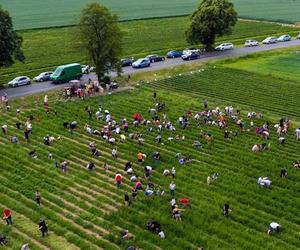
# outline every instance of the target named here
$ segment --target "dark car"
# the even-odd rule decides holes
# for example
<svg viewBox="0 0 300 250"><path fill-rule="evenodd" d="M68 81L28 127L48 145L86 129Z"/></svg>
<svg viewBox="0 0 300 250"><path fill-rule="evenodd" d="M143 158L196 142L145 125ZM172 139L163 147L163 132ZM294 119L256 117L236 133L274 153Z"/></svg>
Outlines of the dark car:
<svg viewBox="0 0 300 250"><path fill-rule="evenodd" d="M170 51L168 52L166 57L169 58L177 58L182 56L182 52L180 51Z"/></svg>
<svg viewBox="0 0 300 250"><path fill-rule="evenodd" d="M165 59L165 57L164 56L154 55L149 55L145 58L148 58L151 63L160 61L164 61Z"/></svg>
<svg viewBox="0 0 300 250"><path fill-rule="evenodd" d="M132 57L128 58L121 59L121 66L124 67L131 66L134 61L134 58Z"/></svg>
<svg viewBox="0 0 300 250"><path fill-rule="evenodd" d="M192 53L183 54L182 57L183 60L192 60L199 59L200 57L200 53L198 52L190 52Z"/></svg>

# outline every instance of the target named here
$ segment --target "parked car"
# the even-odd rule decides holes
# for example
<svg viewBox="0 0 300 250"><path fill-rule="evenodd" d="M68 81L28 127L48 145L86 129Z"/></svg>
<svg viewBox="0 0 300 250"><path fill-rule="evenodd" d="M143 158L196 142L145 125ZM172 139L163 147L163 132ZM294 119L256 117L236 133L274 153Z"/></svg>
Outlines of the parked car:
<svg viewBox="0 0 300 250"><path fill-rule="evenodd" d="M177 58L182 56L182 52L178 51L169 51L166 56L168 58Z"/></svg>
<svg viewBox="0 0 300 250"><path fill-rule="evenodd" d="M183 60L192 60L199 59L200 57L200 53L198 52L192 52L188 54L183 54L182 57Z"/></svg>
<svg viewBox="0 0 300 250"><path fill-rule="evenodd" d="M264 44L272 44L277 42L277 38L275 37L268 37L261 42Z"/></svg>
<svg viewBox="0 0 300 250"><path fill-rule="evenodd" d="M81 70L82 74L88 74L90 71L90 66L88 65L81 65Z"/></svg>
<svg viewBox="0 0 300 250"><path fill-rule="evenodd" d="M17 77L8 83L8 86L11 87L17 87L23 85L29 85L31 82L30 78L26 76L19 76L21 77Z"/></svg>
<svg viewBox="0 0 300 250"><path fill-rule="evenodd" d="M291 36L289 35L284 35L280 36L277 40L279 42L283 42L290 41L291 40Z"/></svg>
<svg viewBox="0 0 300 250"><path fill-rule="evenodd" d="M151 64L149 59L147 58L141 58L136 61L132 63L132 67L134 68L138 68L149 67L150 65Z"/></svg>
<svg viewBox="0 0 300 250"><path fill-rule="evenodd" d="M198 53L201 51L199 49L195 48L187 48L183 50L182 54L189 54L194 52Z"/></svg>
<svg viewBox="0 0 300 250"><path fill-rule="evenodd" d="M154 55L149 55L145 57L147 58L147 60L148 58L151 63L160 61L164 61L165 59L165 57L164 56Z"/></svg>
<svg viewBox="0 0 300 250"><path fill-rule="evenodd" d="M91 66L90 65L89 72L94 72L96 68L97 67Z"/></svg>
<svg viewBox="0 0 300 250"><path fill-rule="evenodd" d="M81 78L82 74L82 70L81 65L77 63L73 63L73 64L62 65L58 67L50 77L50 81L51 79L53 83L60 83L67 82L71 80L78 80Z"/></svg>
<svg viewBox="0 0 300 250"><path fill-rule="evenodd" d="M297 35L296 39L300 39L300 34L298 34L298 37Z"/></svg>
<svg viewBox="0 0 300 250"><path fill-rule="evenodd" d="M39 82L48 81L50 80L50 77L53 72L45 72L41 73L37 76L33 78L33 81Z"/></svg>
<svg viewBox="0 0 300 250"><path fill-rule="evenodd" d="M131 66L134 61L134 58L132 57L128 58L121 59L121 65L122 67Z"/></svg>
<svg viewBox="0 0 300 250"><path fill-rule="evenodd" d="M223 43L221 44L214 49L220 51L221 51L233 49L234 47L232 43Z"/></svg>
<svg viewBox="0 0 300 250"><path fill-rule="evenodd" d="M259 45L258 41L254 40L246 40L244 45L245 47L249 47L258 46Z"/></svg>

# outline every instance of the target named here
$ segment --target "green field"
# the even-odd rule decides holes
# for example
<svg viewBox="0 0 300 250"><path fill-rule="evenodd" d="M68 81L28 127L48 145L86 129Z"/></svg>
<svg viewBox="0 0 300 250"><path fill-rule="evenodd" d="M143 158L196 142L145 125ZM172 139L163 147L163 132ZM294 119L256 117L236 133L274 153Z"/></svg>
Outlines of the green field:
<svg viewBox="0 0 300 250"><path fill-rule="evenodd" d="M250 55L242 58L238 60L233 60L233 62L227 61L225 66L229 67L246 70L246 71L253 72L276 77L281 78L287 78L293 80L299 81L300 77L300 53L298 49L292 49L282 52L284 53L272 52L267 54L267 57L261 57L259 54L255 55Z"/></svg>
<svg viewBox="0 0 300 250"><path fill-rule="evenodd" d="M6 69L0 69L0 84L6 83L15 77L21 75L26 75L33 77L46 70L53 70L59 65L73 62L86 63L86 59L84 54L76 48L76 38L74 27L69 27L65 28L58 28L35 30L29 30L21 32L24 38L24 42L23 46L26 58L25 64L17 63L11 67ZM178 17L176 18L170 18L145 20L126 22L120 24L122 29L125 33L123 44L123 56L133 56L136 58L155 53L165 54L168 50L175 49L183 49L189 45L186 43L184 33L188 25L188 17ZM236 45L243 44L247 38L256 39L260 41L269 35L280 35L284 33L289 33L293 35L299 34L299 29L296 28L267 23L246 21L239 21L235 27L232 35L217 39L217 42L226 41L231 41Z"/></svg>
<svg viewBox="0 0 300 250"><path fill-rule="evenodd" d="M78 17L80 10L88 3L92 0L45 0L41 1L31 0L22 1L18 0L1 0L0 4L12 14L16 29L22 29L73 25ZM199 1L197 0L153 0L149 1L143 0L97 0L101 3L109 7L115 13L119 16L120 20L126 20L183 15L189 15L196 7ZM300 15L298 10L300 9L300 0L231 0L235 5L240 17L244 17L254 19L260 19L294 23L300 21Z"/></svg>
<svg viewBox="0 0 300 250"><path fill-rule="evenodd" d="M8 235L9 249L19 249L22 243L29 242L32 249L123 249L132 244L142 249L158 249L175 250L204 248L211 249L299 249L300 215L299 180L300 172L291 166L292 162L299 158L300 145L295 140L293 131L299 124L299 109L300 81L292 81L227 67L218 63L204 66L188 73L138 86L132 91L105 96L100 99L104 109L109 109L116 122L126 117L129 121L135 112L140 112L145 119L152 119L147 110L155 105L152 98L153 89L157 89L158 99L166 103L166 115L176 126L176 132L162 130L163 144L155 143L156 132L148 133L145 126L131 127L129 132L139 132L144 135L145 145L141 146L134 140L127 139L124 143L117 142L119 157L115 160L110 156L112 146L95 136L87 134L83 127L87 123L97 130L103 127L105 121L89 120L84 109L89 104L95 112L99 103L98 97L83 100L66 100L56 94L49 94L50 109L58 111L56 115L43 113L43 95L11 100L12 112L1 109L0 124L8 124L8 134L0 136L0 185L1 191L0 208L9 207L13 210L14 225L10 228L0 223L0 232ZM223 130L215 126L196 126L198 122L190 118L191 128L183 129L175 121L189 110L194 112L201 111L203 99L209 100L209 106L223 108L228 105L241 110L247 129L231 139L224 139ZM144 184L143 169L136 162L136 155L139 149L148 155L144 165L153 165L151 157L153 152L160 151L162 157L151 178L156 187L167 191L165 197L147 198L141 191L131 207L123 207L124 190L131 191L132 184L123 170L126 160L132 160L136 171ZM189 197L192 204L182 214L182 222L176 222L171 216L170 211L168 186L173 178L162 176L162 171L173 166L177 168L176 186L176 198ZM256 154L251 153L251 145L263 142L253 131L247 131L250 120L245 117L248 111L263 112L264 119L253 119L256 127L270 120L270 149ZM273 124L285 116L290 117L291 127L284 146L278 144ZM23 131L15 129L15 122L19 120L24 123L29 114L34 114L33 132L28 143L23 141ZM166 240L161 240L146 230L145 223L151 219L159 220L167 236ZM199 138L200 129L213 135L213 142L208 146L204 141L202 149L195 149L191 145L194 140ZM70 162L69 172L64 174L53 166L53 160L48 159L49 152L61 162L66 159ZM42 216L49 225L50 235L42 240L36 223ZM266 233L268 226L272 220L282 224L284 229L281 233L270 236ZM272 181L271 189L257 188L257 178L261 176L268 176ZM174 157L177 152L195 159L190 165L180 165ZM95 141L102 154L99 158L92 157L87 146L90 141ZM61 125L64 121L78 120L78 127L73 135ZM125 182L121 189L114 187L114 174L119 171L125 175ZM42 138L47 134L64 138L50 146L44 145ZM128 241L121 241L120 234L121 229L129 229L135 239ZM223 218L222 211L223 202L229 202L232 212L229 218ZM42 207L38 208L34 201L34 193L37 188L42 192ZM217 182L207 186L206 177L217 171L220 175ZM88 172L84 166L90 160L96 164L96 171ZM185 134L185 140L168 142L167 137ZM16 134L21 139L18 145L9 144L9 137ZM282 180L278 174L283 166L288 172L288 178ZM32 159L26 154L33 149L37 149L38 159ZM239 131L238 127L227 117L230 131ZM110 165L106 174L101 167L105 161ZM16 117L15 109L20 107L21 113Z"/></svg>
<svg viewBox="0 0 300 250"><path fill-rule="evenodd" d="M15 25L17 29L21 29L58 26L73 25L78 17L81 9L88 3L96 1L86 0L66 0L62 1L58 0L45 0L41 1L31 0L21 1L1 0L0 2L4 8L8 9L14 18ZM153 0L149 1L145 0L97 0L96 2L103 4L111 9L112 12L118 14L120 20L127 20L148 18L159 17L185 15L191 13L197 4L197 0L171 0L173 1L165 0Z"/></svg>

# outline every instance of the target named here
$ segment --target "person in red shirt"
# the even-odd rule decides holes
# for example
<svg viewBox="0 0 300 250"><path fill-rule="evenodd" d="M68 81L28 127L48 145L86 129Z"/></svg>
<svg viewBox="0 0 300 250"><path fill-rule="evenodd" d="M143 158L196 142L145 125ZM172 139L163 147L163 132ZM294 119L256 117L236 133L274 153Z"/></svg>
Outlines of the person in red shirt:
<svg viewBox="0 0 300 250"><path fill-rule="evenodd" d="M120 188L122 180L122 175L119 173L118 172L115 176L115 181L118 188Z"/></svg>
<svg viewBox="0 0 300 250"><path fill-rule="evenodd" d="M11 225L13 224L12 219L12 214L10 209L6 208L4 208L3 213L3 219L5 219L7 224L7 225Z"/></svg>

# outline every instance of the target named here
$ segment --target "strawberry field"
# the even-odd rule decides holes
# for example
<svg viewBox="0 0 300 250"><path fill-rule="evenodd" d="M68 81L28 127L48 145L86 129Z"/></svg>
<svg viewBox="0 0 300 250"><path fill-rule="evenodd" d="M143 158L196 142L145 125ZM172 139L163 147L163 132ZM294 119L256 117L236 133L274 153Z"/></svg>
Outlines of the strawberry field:
<svg viewBox="0 0 300 250"><path fill-rule="evenodd" d="M1 109L0 124L9 126L7 134L2 133L0 139L1 180L0 208L9 207L12 211L14 225L0 224L0 232L8 237L8 249L19 249L22 244L30 242L31 249L126 249L130 244L142 249L244 249L300 249L300 215L299 184L300 170L293 168L292 163L299 158L299 143L295 140L294 131L299 123L298 110L299 82L279 79L217 65L206 66L196 71L148 83L142 82L130 91L85 99L65 99L57 94L49 94L49 115L44 112L42 95L10 101L11 110ZM211 109L218 107L223 111L226 106L233 105L234 111L241 110L241 117L245 123L244 132L226 115L225 120L233 136L224 139L224 129L214 125L206 125L188 116L190 125L184 129L177 122L180 116L203 111L203 102L206 98ZM118 123L125 117L129 123L129 131L124 133L127 141L119 142L120 135L113 135L117 140L113 146L98 136L86 133L84 127L87 123L94 129L102 130L105 120L98 120L94 117L100 103ZM150 179L160 191L165 190L165 196L146 197L143 191L138 191L137 199L129 206L124 205L124 191L131 193L133 184L124 170L124 165L129 160L133 161L133 167L145 188L147 181L144 176L144 166L149 165L154 167ZM147 127L143 125L131 126L133 113L140 113L144 119L152 121L149 111L159 101L166 103L165 110L157 114L162 118L165 111L167 121L172 121L177 130L173 132L163 128L161 133L162 143L156 143L157 129L152 123ZM191 201L186 210L181 212L182 221L174 221L171 213L169 185L173 179L162 175L163 170L173 168L177 170L175 196L177 200L185 196ZM265 142L250 127L250 121L245 114L252 111L263 114L263 118L253 118L254 127L261 127L266 121L270 122L270 137L267 150L256 153L251 152L252 145ZM283 117L289 117L291 125L284 145L279 144L274 125ZM28 142L23 139L23 131L16 128L15 124L18 120L24 125L29 115L33 115L33 132ZM152 219L159 220L167 239L161 239L147 230L146 223ZM40 218L45 218L50 234L42 239L37 224ZM267 176L272 180L271 189L257 187L257 179L261 176ZM270 235L266 233L269 225L274 220L283 226L282 232ZM193 159L192 163L180 165L175 156L178 152ZM60 163L65 160L70 164L66 174L54 166L54 159ZM102 154L98 157L92 156L88 146L91 141L96 142L97 148ZM143 133L144 144L140 145L137 140L128 138L130 133ZM76 120L78 125L73 134L62 124ZM124 177L121 188L115 187L114 178L119 171ZM122 240L119 233L126 228L134 237L129 240ZM48 146L43 143L43 137L47 135L60 138ZM35 205L34 196L36 189L41 192L42 207ZM206 177L219 172L219 179L208 186ZM228 202L232 210L228 218L223 216L223 204ZM208 144L200 135L201 131L210 133L214 139ZM140 150L147 156L141 167L137 162L137 154ZM156 151L160 152L161 158L156 167L151 156ZM87 171L86 164L91 161L97 166L93 171ZM281 167L287 169L288 178L279 177ZM90 120L85 109L89 105L94 113ZM191 145L195 139L201 141L202 147L196 148ZM14 145L9 139L16 134L20 142ZM110 152L117 147L119 157L113 158ZM28 151L36 150L37 158L28 157ZM167 140L177 135L185 136L184 140ZM153 89L157 92L157 101L153 100ZM109 166L106 172L102 167L105 162ZM49 152L53 155L52 160L48 158ZM153 132L148 131L149 126L153 127Z"/></svg>

